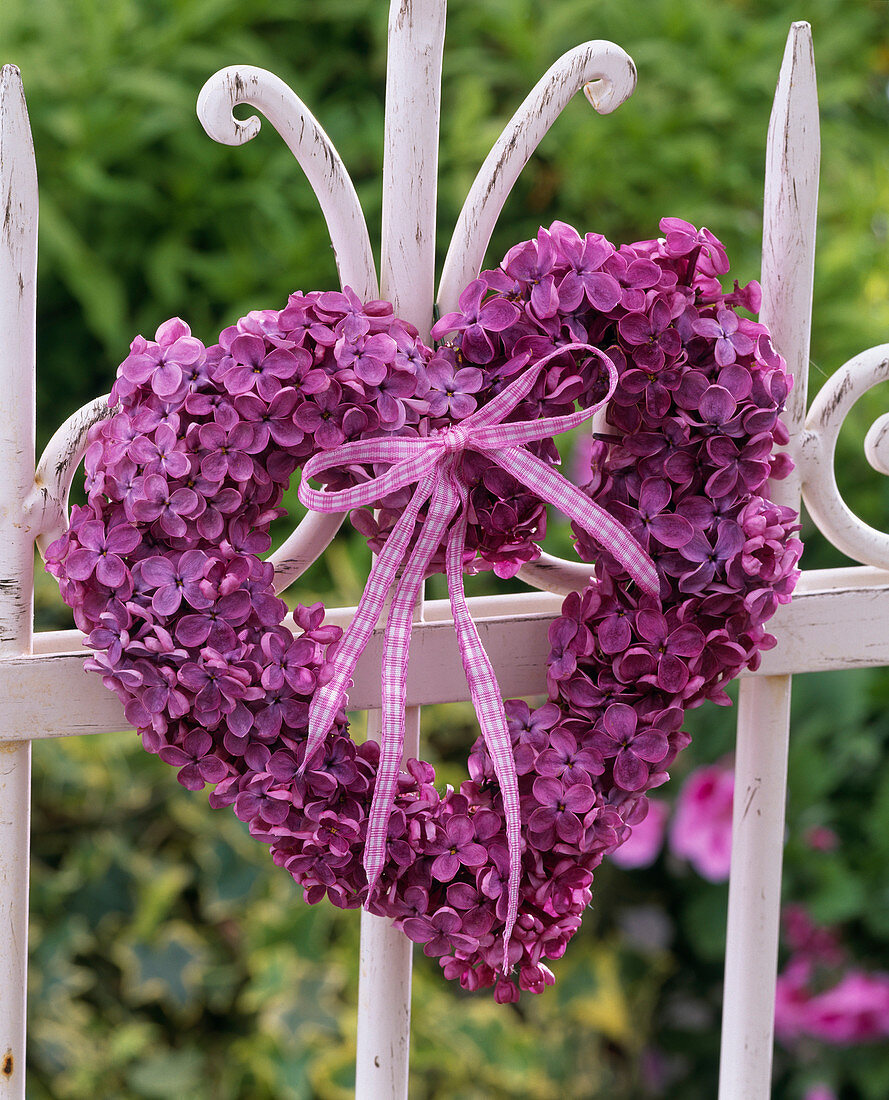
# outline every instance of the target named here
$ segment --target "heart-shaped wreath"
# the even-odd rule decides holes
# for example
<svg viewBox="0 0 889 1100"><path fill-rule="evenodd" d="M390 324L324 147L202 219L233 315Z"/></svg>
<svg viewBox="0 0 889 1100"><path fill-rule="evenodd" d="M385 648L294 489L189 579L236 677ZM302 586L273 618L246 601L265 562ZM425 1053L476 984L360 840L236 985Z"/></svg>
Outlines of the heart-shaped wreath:
<svg viewBox="0 0 889 1100"><path fill-rule="evenodd" d="M250 313L207 349L178 318L161 326L154 342L137 337L112 390L113 415L92 427L85 461L88 503L72 510L70 528L46 557L95 655L88 663L120 697L147 750L179 769L179 781L191 790L215 783L211 805L230 806L304 889L306 899L387 915L466 989L493 986L501 1003L554 981L543 960L561 956L590 899L593 871L647 813L646 791L661 784L688 737L681 729L684 711L708 699L727 703L722 686L775 642L763 625L793 589L800 550L794 511L769 502L766 482L790 471L780 414L791 382L762 325L738 315L759 310L758 284L723 292L726 252L714 235L677 219L662 220L663 238L620 247L557 222L472 282L432 335L450 338L432 349L382 300L362 304L351 291L294 293L283 310ZM487 567L506 577L539 555L547 500L572 518L579 555L595 565L595 581L567 598L550 632L549 701L532 712L525 701L503 702L463 598L462 572ZM416 760L399 770L411 613L423 576L446 571L458 638L483 734L470 751L468 780L441 795L431 765ZM289 477L301 466L303 503L327 512L371 504L352 518L377 554L368 587L348 632L324 623L324 606L296 607L291 628L273 588L273 566L261 559ZM384 744L352 742L344 712L349 676L391 590L383 680ZM594 436L591 481L581 493L557 474L554 435L587 419L604 404L607 431Z"/></svg>

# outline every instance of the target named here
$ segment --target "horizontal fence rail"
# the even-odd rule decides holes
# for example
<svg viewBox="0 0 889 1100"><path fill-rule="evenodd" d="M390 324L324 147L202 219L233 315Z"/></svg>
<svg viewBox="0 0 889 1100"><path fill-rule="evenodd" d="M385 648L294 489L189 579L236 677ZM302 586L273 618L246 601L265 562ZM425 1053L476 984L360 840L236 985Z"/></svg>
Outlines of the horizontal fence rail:
<svg viewBox="0 0 889 1100"><path fill-rule="evenodd" d="M758 671L741 675L759 677L889 665L889 572L865 566L803 572L793 602L780 608L769 626L779 645L765 653ZM120 703L102 684L99 677L83 669L90 652L83 649L81 632L74 630L35 634L33 656L0 657L0 742L6 742L112 732L129 728ZM547 631L560 612L562 596L539 592L471 598L467 601L506 697L525 697L546 691L545 671L550 649ZM408 705L416 706L469 700L447 600L426 601L423 621L414 625L407 688ZM379 706L379 683L383 629L378 629L359 661L350 693L350 710L372 710ZM324 620L344 627L351 620L355 608L328 609ZM54 685L52 695L45 692L48 680Z"/></svg>

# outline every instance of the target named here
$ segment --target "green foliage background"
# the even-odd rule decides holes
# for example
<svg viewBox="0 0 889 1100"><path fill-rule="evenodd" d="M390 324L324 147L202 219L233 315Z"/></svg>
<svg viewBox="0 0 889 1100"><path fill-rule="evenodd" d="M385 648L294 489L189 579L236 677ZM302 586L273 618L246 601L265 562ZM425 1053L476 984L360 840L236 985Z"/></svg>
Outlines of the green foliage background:
<svg viewBox="0 0 889 1100"><path fill-rule="evenodd" d="M194 115L195 94L212 71L234 62L265 66L292 84L319 117L351 170L375 239L379 222L387 4L378 0L2 0L0 61L19 64L25 81L40 172L39 429L41 441L76 407L106 390L132 336L180 312L205 339L249 309L283 304L289 291L334 285L335 268L316 200L270 126L245 149L221 148L205 137ZM142 753L132 734L35 744L30 1098L341 1098L353 1088L358 918L324 906L308 908L233 817L178 787L172 770ZM527 90L560 53L587 38L612 38L635 57L640 85L631 100L610 117L594 117L582 97L571 103L524 173L494 235L489 260L557 217L623 241L648 237L667 213L707 225L724 239L741 280L758 276L765 132L785 37L792 18L808 19L814 29L824 141L811 372L812 388L855 352L885 340L889 324L889 4L873 0L451 0L444 69L439 216L440 255L477 167ZM706 1100L715 1095L725 892L664 857L654 868L633 874L603 867L586 924L557 968L556 988L513 1009L463 995L418 957L413 1009L412 1098L677 1097ZM860 964L889 968L889 678L881 671L799 678L794 706L785 890L824 921L839 922ZM846 1052L813 1047L777 1052L775 1096L796 1100L812 1080L832 1081L845 1100L889 1096L889 1056L884 1046ZM875 391L844 431L839 467L844 491L862 516L885 528L889 509L886 482L868 471L859 452L863 430L886 405L886 393ZM366 574L366 549L343 537L294 594L304 601L353 602ZM473 726L467 708L452 706L426 715L427 752L447 781L459 781ZM692 716L696 740L675 774L731 751L732 715L709 708ZM38 627L67 622L49 579L38 591ZM811 852L801 838L812 824L830 825L842 839L835 852ZM809 569L843 562L807 528Z"/></svg>

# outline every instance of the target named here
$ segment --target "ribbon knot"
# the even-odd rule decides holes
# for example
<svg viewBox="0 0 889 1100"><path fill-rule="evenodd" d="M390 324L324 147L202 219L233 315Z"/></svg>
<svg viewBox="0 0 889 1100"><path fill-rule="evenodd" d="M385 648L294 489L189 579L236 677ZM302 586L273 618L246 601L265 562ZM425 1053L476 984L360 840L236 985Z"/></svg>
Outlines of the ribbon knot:
<svg viewBox="0 0 889 1100"><path fill-rule="evenodd" d="M469 488L452 457L469 449L483 454L548 503L553 504L609 551L644 591L658 597L659 581L654 564L627 529L523 445L579 426L608 401L617 383L616 367L604 353L588 344L569 342L537 361L479 410L444 431L425 437L397 437L351 441L312 457L305 465L297 496L306 507L321 512L337 512L375 503L400 488L416 484L416 489L373 564L366 587L336 654L332 678L315 692L310 708L305 762L324 740L344 703L354 669L392 593L385 631L381 682L382 724L380 761L370 813L363 861L371 896L385 861L389 819L396 791L404 741L407 667L414 609L431 559L446 538L446 575L454 625L469 690L500 789L504 809L509 857L508 905L504 933L503 971L509 971L508 949L517 914L521 876L521 818L517 775L503 703L496 677L468 608L463 587L463 563L468 521L466 510ZM610 376L606 395L592 407L574 413L531 421L503 422L531 390L546 362L570 351L586 351L600 359ZM388 466L383 473L352 487L336 491L311 489L309 479L335 467L357 465ZM412 545L419 512L426 504L426 517Z"/></svg>
<svg viewBox="0 0 889 1100"><path fill-rule="evenodd" d="M465 450L469 441L469 436L461 424L458 423L440 433L439 439L444 446L444 455L450 455L456 454Z"/></svg>

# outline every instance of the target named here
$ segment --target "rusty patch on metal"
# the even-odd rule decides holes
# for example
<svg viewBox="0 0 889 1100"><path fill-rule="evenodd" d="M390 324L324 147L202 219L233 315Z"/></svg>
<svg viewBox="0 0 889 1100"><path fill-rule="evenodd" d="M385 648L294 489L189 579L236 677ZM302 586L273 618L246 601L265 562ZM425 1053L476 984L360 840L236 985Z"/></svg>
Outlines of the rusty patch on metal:
<svg viewBox="0 0 889 1100"><path fill-rule="evenodd" d="M14 1069L14 1059L11 1049L9 1049L4 1056L0 1070L3 1076L8 1078L12 1076Z"/></svg>

